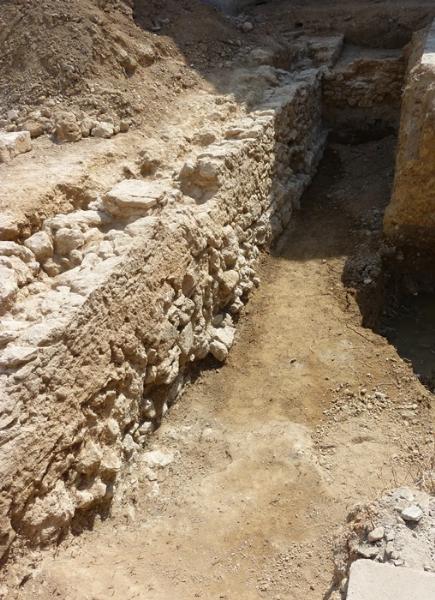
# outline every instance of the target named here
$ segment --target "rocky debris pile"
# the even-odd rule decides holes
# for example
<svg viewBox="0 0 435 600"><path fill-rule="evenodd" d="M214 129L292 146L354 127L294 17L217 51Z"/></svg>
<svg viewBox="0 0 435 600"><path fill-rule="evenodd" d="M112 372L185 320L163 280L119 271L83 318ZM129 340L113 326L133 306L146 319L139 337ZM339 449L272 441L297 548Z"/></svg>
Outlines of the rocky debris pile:
<svg viewBox="0 0 435 600"><path fill-rule="evenodd" d="M428 403L428 396L423 392L417 396L412 400L404 400L400 399L400 385L395 392L382 390L371 386L369 376L366 384L353 389L346 384L342 383L331 389L333 395L331 406L323 411L326 416L331 416L336 421L343 421L361 414L366 413L370 414L374 419L378 419L380 413L386 410L394 410L396 417L411 425L417 423L419 414L420 408ZM397 360L389 358L389 361L394 364Z"/></svg>
<svg viewBox="0 0 435 600"><path fill-rule="evenodd" d="M201 77L189 66L196 62L197 56L203 56L207 64L216 65L214 55L230 48L225 42L233 33L238 34L233 25L198 0L168 0L163 8L161 2L133 2L129 0L19 0L0 4L0 131L13 132L27 130L33 139L45 134L52 135L57 142L70 142L89 136L108 138L120 131L125 131L132 125L151 122L178 93L199 84ZM195 17L200 25L180 40L180 30ZM164 26L156 30L152 25L157 15Z"/></svg>
<svg viewBox="0 0 435 600"><path fill-rule="evenodd" d="M336 572L336 579L338 586L344 594L346 590L348 572L351 564L356 560L363 558L400 567L435 572L435 496L431 493L406 487L401 487L390 492L377 501L369 505L357 506L349 515L345 533L341 537L335 552ZM428 473L429 480L435 474Z"/></svg>

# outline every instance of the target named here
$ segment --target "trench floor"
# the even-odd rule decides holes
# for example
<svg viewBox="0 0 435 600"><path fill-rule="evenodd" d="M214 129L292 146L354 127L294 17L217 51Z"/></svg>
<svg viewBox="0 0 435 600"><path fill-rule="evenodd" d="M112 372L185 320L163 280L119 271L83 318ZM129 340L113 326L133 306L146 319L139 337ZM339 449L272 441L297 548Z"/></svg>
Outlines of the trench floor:
<svg viewBox="0 0 435 600"><path fill-rule="evenodd" d="M395 139L391 137L358 145L331 144L298 213L272 253L264 257L260 266L261 283L240 319L237 342L225 367L209 366L195 378L150 443L150 448L163 451L171 463L150 473L144 461L132 466L109 520L95 523L94 530L64 541L56 551L34 556L16 576L28 579L20 590L19 598L63 598L69 600L190 600L195 598L237 600L314 600L326 598L332 582L335 537L353 504L374 499L393 486L412 483L430 456L433 418L429 408L430 395L386 339L361 326L361 316L352 292L342 284L342 273L366 258L379 243L382 212L389 195L393 169ZM387 397L374 398L375 391Z"/></svg>

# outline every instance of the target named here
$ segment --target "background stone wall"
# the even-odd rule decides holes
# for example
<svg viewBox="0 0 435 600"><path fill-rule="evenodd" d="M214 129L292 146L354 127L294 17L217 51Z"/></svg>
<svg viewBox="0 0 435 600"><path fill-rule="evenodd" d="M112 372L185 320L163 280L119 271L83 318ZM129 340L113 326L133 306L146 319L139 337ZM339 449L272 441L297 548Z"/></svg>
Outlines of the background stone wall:
<svg viewBox="0 0 435 600"><path fill-rule="evenodd" d="M429 29L416 35L409 72L403 98L395 180L392 200L386 211L384 225L386 235L397 245L435 250L435 163L434 159L435 147L435 21Z"/></svg>

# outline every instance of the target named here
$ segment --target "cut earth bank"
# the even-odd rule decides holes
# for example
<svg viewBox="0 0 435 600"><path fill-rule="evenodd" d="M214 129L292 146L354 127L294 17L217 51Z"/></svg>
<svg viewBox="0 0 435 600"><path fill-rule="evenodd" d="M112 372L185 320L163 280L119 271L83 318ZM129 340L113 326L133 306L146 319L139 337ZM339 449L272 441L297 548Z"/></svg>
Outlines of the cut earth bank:
<svg viewBox="0 0 435 600"><path fill-rule="evenodd" d="M390 126L398 109L397 95L391 95L391 86L400 88L405 65L401 52L372 52L346 47L340 59L344 39L339 35L316 37L294 34L279 49L259 48L252 50L232 77L239 82L238 95L250 96L243 106L232 96L205 94L180 99L178 108L187 121L175 116L161 135L168 152L154 145L134 161L122 162L123 180L112 164L124 150L123 143L101 142L98 149L105 159L96 161L91 139L82 152L94 162L96 180L83 184L83 163L77 162L76 184L59 185L55 191L78 210L41 219L30 237L12 222L4 224L4 237L12 238L2 243L4 293L2 381L4 393L3 430L3 540L5 553L14 541L17 554L24 543L41 544L58 541L71 528L77 532L110 507L116 483L129 482L127 471L141 455L140 447L154 442L149 436L181 392L189 365L210 353L219 361L225 360L235 335L234 321L251 289L258 283L254 269L259 251L285 228L318 163L326 138L321 118L323 87L326 106L343 103L348 108L350 124L356 113L382 108ZM427 395L407 372L399 373L408 387L424 417L405 438L408 442L419 438L424 456L428 431ZM26 167L27 155L8 166L15 174ZM196 131L191 106L196 106L204 125ZM140 136L132 131L127 142L141 146ZM379 69L386 78L366 77ZM164 458L153 455L157 468ZM288 62L282 70L283 54Z"/></svg>

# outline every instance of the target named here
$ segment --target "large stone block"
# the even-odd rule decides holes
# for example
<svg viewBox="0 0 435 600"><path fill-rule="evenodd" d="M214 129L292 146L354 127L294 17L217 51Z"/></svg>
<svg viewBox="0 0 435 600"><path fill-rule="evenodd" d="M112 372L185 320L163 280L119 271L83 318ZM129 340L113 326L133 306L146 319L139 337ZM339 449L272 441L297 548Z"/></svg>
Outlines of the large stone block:
<svg viewBox="0 0 435 600"><path fill-rule="evenodd" d="M350 572L347 600L433 600L435 596L435 574L383 564L376 563L370 560L359 560L352 564Z"/></svg>
<svg viewBox="0 0 435 600"><path fill-rule="evenodd" d="M421 33L414 39L413 66L410 70L403 98L402 111L395 180L392 199L386 211L384 225L386 235L397 245L435 249L435 163L434 159L435 147L435 21L421 40Z"/></svg>

